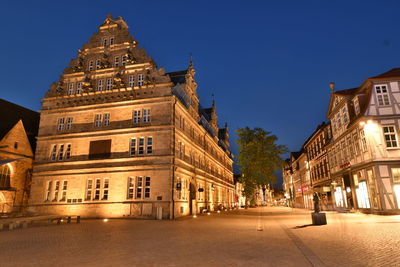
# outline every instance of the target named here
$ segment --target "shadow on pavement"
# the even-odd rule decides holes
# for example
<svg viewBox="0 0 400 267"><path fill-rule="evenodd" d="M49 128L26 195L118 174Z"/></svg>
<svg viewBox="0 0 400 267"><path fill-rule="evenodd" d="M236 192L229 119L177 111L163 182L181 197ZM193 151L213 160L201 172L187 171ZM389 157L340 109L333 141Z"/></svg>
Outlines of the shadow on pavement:
<svg viewBox="0 0 400 267"><path fill-rule="evenodd" d="M306 225L296 226L291 229L298 229L307 227L312 226L319 226L321 225L307 224Z"/></svg>

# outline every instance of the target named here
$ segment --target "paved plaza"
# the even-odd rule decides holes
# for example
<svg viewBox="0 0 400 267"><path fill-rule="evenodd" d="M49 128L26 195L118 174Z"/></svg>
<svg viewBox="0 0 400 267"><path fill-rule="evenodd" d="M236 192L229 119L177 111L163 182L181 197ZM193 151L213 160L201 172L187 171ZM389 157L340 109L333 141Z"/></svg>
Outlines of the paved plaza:
<svg viewBox="0 0 400 267"><path fill-rule="evenodd" d="M400 266L400 216L379 216L375 215L327 213L328 226L311 226L310 211L273 207L263 207L236 211L231 211L199 216L195 219L188 217L173 221L115 219L104 222L100 220L82 220L81 224L39 226L0 232L0 266Z"/></svg>

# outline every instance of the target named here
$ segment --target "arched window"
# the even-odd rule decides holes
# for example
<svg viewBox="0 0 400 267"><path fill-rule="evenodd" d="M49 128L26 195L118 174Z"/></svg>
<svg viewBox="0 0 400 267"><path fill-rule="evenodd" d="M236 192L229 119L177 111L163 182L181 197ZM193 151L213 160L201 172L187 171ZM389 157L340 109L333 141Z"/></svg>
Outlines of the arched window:
<svg viewBox="0 0 400 267"><path fill-rule="evenodd" d="M5 165L1 166L0 167L0 188L9 188L10 186L10 170L9 166Z"/></svg>

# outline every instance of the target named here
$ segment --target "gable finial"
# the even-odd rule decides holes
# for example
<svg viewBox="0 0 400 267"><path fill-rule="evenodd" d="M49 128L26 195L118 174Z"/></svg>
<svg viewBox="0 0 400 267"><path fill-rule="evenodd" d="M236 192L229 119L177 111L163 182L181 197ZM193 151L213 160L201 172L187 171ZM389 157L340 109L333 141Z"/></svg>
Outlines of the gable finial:
<svg viewBox="0 0 400 267"><path fill-rule="evenodd" d="M332 94L334 91L335 83L334 82L330 82L330 86Z"/></svg>

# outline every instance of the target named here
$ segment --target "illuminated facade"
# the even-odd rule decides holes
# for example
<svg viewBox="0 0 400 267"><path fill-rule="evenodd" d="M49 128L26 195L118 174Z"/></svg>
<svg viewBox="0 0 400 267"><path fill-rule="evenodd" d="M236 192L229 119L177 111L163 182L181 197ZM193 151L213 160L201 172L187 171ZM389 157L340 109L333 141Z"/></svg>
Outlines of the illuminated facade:
<svg viewBox="0 0 400 267"><path fill-rule="evenodd" d="M310 175L310 185L312 188L312 192L317 192L319 196L320 200L320 206L321 210L331 210L334 208L333 204L333 200L328 160L326 146L330 143L332 135L331 132L330 123L326 123L324 122L318 126L314 132L303 145L305 153L307 154L308 168Z"/></svg>
<svg viewBox="0 0 400 267"><path fill-rule="evenodd" d="M14 104L0 98L0 213L4 213L19 212L23 211L28 201L31 178L34 150L36 142L35 137L37 134L39 123L39 113L33 111Z"/></svg>
<svg viewBox="0 0 400 267"><path fill-rule="evenodd" d="M72 60L57 83L53 83L43 100L30 203L30 209L39 213L77 214L88 217L119 217L124 216L170 218L197 213L204 209L213 210L219 207L231 207L234 203L234 193L232 163L227 124L223 129L218 127L215 102L211 108L201 108L199 101L192 62L185 71L167 73L156 65L129 33L127 24L121 17L114 19L109 15L103 24L78 53L78 57Z"/></svg>
<svg viewBox="0 0 400 267"><path fill-rule="evenodd" d="M400 75L400 69L394 69L378 76L367 79L360 87L336 92L332 89L328 113L328 117L331 121L333 138L328 147L328 153L332 185L334 189L335 205L338 209L358 209L366 212L381 213L398 213L400 209L400 146L398 137L400 121L400 91L399 87Z"/></svg>

